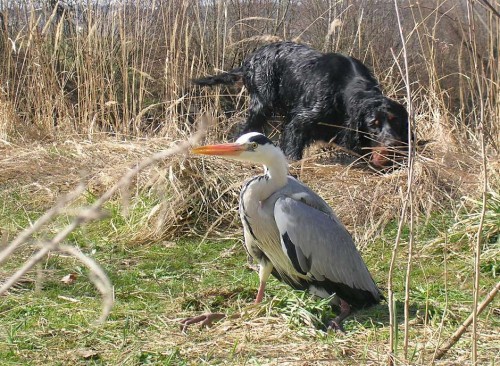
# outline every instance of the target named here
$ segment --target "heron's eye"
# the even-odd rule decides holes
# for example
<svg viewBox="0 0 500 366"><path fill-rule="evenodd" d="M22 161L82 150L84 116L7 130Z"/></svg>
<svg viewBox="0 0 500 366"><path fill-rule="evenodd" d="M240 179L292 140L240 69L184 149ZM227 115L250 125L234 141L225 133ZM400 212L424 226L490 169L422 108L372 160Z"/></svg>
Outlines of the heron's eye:
<svg viewBox="0 0 500 366"><path fill-rule="evenodd" d="M257 149L258 145L258 143L257 142L253 142L251 143L251 147L253 150Z"/></svg>

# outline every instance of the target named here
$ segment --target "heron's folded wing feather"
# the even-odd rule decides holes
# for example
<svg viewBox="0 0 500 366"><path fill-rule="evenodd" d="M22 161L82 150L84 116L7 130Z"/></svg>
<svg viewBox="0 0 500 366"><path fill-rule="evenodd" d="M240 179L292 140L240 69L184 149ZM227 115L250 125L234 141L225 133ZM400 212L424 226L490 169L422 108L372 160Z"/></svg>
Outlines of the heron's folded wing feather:
<svg viewBox="0 0 500 366"><path fill-rule="evenodd" d="M351 287L371 292L378 298L379 291L359 253L356 248L350 235L345 228L335 216L331 216L310 206L306 203L286 196L277 199L274 208L275 220L281 236L282 248L293 263L297 271L308 274L320 282L325 278L333 282L342 283Z"/></svg>

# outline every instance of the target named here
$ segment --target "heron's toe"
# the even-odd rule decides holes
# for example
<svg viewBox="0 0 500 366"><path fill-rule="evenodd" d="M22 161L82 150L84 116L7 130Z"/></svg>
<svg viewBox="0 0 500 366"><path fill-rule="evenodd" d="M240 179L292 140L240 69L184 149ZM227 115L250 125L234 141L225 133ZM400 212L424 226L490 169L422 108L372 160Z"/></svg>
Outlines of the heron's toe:
<svg viewBox="0 0 500 366"><path fill-rule="evenodd" d="M329 331L331 330L335 332L341 333L345 333L345 330L342 325L340 321L336 318L335 318L327 322L327 331Z"/></svg>
<svg viewBox="0 0 500 366"><path fill-rule="evenodd" d="M193 317L186 318L180 321L181 325L181 331L185 333L188 327L188 326L192 324L201 323L200 326L202 327L207 326L205 327L210 327L213 323L222 319L227 316L225 314L221 313L206 313L201 315Z"/></svg>

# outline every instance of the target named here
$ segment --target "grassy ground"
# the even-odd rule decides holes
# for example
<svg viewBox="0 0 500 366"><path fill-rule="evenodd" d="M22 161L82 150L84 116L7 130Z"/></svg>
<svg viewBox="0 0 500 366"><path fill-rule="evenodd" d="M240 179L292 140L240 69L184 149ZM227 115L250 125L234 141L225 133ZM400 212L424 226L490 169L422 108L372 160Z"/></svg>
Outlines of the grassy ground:
<svg viewBox="0 0 500 366"><path fill-rule="evenodd" d="M72 257L53 253L4 296L0 297L0 359L2 365L55 365L144 364L183 365L187 364L270 365L381 364L387 361L389 327L387 303L357 313L346 321L347 334L330 334L323 331L322 324L333 313L322 301L291 289L275 280L270 281L265 301L261 306L252 306L259 279L248 261L238 232L228 231L225 239L208 239L204 241L198 237L178 237L173 240L139 241L131 232L135 226L134 220L156 204L142 197L126 217L121 214L121 200L111 201L106 208L109 214L104 220L84 226L73 233L67 240L102 265L113 283L116 303L107 322L99 326L94 324L101 311L100 295L88 279L88 271ZM441 210L418 220L412 276L409 364L429 364L437 345L442 344L469 314L472 306L473 258L468 240L438 241L461 219L454 212ZM0 229L4 237L13 235L41 215L52 203L42 181L26 176L18 179L3 179L0 197ZM397 230L397 221L391 220L363 247L362 254L379 286L385 291L391 253ZM479 355L482 365L499 363L500 321L497 300L480 316L479 337ZM486 239L480 286L482 298L498 280L498 237ZM207 311L218 311L236 315L205 331L194 326L184 335L180 330L178 320ZM394 280L397 302L399 330L402 331L405 265L408 232L405 228ZM448 354L442 364L466 364L470 358L471 341L468 332ZM0 270L0 278L6 277L33 253L33 245L25 245ZM49 237L69 221L70 212L59 218L38 235L37 239ZM46 153L60 161L70 154L61 147ZM95 194L89 192L73 205L77 207L93 202ZM399 332L396 356L402 360L402 336ZM59 169L60 173L53 172L50 181L57 182L66 171ZM60 280L69 274L75 274L68 284ZM32 188L37 181L40 189Z"/></svg>
<svg viewBox="0 0 500 366"><path fill-rule="evenodd" d="M397 327L389 328L388 303L355 314L346 322L347 334L326 334L320 326L331 313L322 303L272 280L263 306L251 306L258 280L241 247L241 228L236 208L241 182L261 169L213 159L172 156L145 170L131 182L129 191L116 192L106 207L109 216L72 232L65 240L102 265L113 282L116 302L109 319L100 327L92 323L101 315L101 299L85 266L71 256L53 252L0 299L0 364L43 364L282 365L385 364L392 343L397 364L428 365L437 349L473 310L474 252L481 220L483 216L479 296L481 300L498 281L500 216L499 101L500 89L498 59L500 19L488 2L385 1L261 1L259 7L246 0L189 2L172 0L160 2L128 1L108 7L80 1L41 2L35 8L28 2L2 2L0 6L0 249L81 181L85 183L85 194L0 265L0 284L37 250L37 242L52 238L83 208L96 201L135 163L188 137L199 119L214 120L205 137L207 143L233 138L247 112L248 94L241 87L199 90L189 80L233 68L256 47L274 40L296 40L319 50L341 52L361 59L375 74L387 96L403 103L410 111L412 129L419 144L410 175L407 167L385 175L361 167L338 164L341 159L311 148L305 161L293 164L291 172L324 197L351 232L376 281L385 293L392 277L397 303ZM499 296L480 316L477 337L479 364L496 365L500 359ZM179 331L179 319L210 310L237 314L209 330L190 329L187 335ZM474 354L470 328L438 364L470 365ZM409 315L402 315L409 243L413 243ZM414 222L413 230L404 226L393 276L388 273L399 222ZM481 203L483 190L488 192L487 206ZM403 336L405 320L410 320L407 337ZM395 344L388 339L397 330ZM400 210L408 202L406 217Z"/></svg>

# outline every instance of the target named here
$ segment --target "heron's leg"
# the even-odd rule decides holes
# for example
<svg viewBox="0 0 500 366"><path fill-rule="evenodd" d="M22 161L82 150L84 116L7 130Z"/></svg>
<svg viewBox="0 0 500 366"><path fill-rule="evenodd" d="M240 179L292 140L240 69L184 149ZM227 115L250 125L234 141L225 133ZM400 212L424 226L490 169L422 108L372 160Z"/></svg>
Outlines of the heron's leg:
<svg viewBox="0 0 500 366"><path fill-rule="evenodd" d="M347 302L340 298L340 314L336 317L328 322L328 329L332 329L336 331L344 332L344 330L342 324L341 324L344 319L350 314L351 310L350 306Z"/></svg>
<svg viewBox="0 0 500 366"><path fill-rule="evenodd" d="M259 276L260 282L258 292L255 301L256 305L262 301L264 294L267 281L273 269L273 266L271 262L267 260L262 260L259 264Z"/></svg>
<svg viewBox="0 0 500 366"><path fill-rule="evenodd" d="M255 304L257 304L261 302L263 298L266 285L266 282L260 282L260 283L257 295L255 300Z"/></svg>

